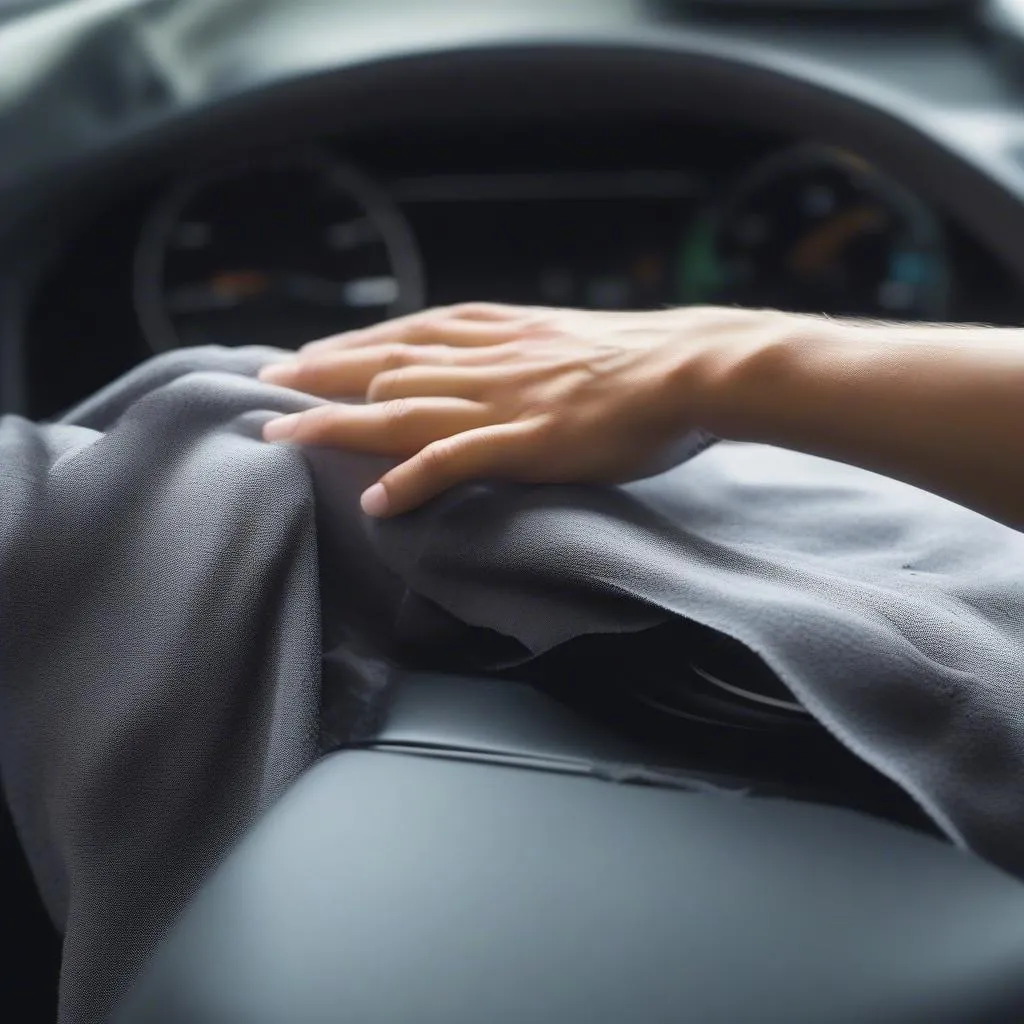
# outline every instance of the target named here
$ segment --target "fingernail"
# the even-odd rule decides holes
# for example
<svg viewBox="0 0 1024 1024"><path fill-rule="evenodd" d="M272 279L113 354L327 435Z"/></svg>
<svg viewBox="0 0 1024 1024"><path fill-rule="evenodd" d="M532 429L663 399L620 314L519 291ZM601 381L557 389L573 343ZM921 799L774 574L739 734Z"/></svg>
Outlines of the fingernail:
<svg viewBox="0 0 1024 1024"><path fill-rule="evenodd" d="M389 506L387 491L382 484L378 483L365 490L361 498L361 508L366 515L373 517L380 517L387 514Z"/></svg>
<svg viewBox="0 0 1024 1024"><path fill-rule="evenodd" d="M266 441L276 441L285 440L295 434L299 421L299 414L289 414L268 421L263 428L263 436Z"/></svg>
<svg viewBox="0 0 1024 1024"><path fill-rule="evenodd" d="M269 383L280 383L294 377L295 369L293 362L281 362L267 365L260 370L258 375L260 380Z"/></svg>

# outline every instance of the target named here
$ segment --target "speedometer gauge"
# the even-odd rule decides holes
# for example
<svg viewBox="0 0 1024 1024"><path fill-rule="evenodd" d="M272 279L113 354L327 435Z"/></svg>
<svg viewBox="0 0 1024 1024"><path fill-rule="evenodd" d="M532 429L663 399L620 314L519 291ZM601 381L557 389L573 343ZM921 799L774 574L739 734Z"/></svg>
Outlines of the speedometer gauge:
<svg viewBox="0 0 1024 1024"><path fill-rule="evenodd" d="M945 318L948 303L949 281L942 229L934 214L918 198L861 159L844 152L812 146L787 150L760 163L741 179L718 207L699 218L685 245L678 270L679 300L691 304L732 304L838 315L911 320Z"/></svg>
<svg viewBox="0 0 1024 1024"><path fill-rule="evenodd" d="M418 308L422 303L421 267L412 235L398 209L362 175L325 155L308 154L255 162L183 181L159 204L143 231L135 266L135 298L139 319L151 348L158 351L185 345L216 344L232 346L251 344L295 347L315 338L363 326Z"/></svg>

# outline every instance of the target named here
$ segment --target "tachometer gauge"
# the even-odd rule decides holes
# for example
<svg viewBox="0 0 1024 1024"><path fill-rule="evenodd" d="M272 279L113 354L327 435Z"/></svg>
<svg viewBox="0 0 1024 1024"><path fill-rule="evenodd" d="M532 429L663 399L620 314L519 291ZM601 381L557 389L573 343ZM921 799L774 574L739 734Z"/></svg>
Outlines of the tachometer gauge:
<svg viewBox="0 0 1024 1024"><path fill-rule="evenodd" d="M678 269L678 298L686 304L728 304L840 315L907 320L944 318L948 306L949 280L941 223L922 201L864 161L842 151L807 146L785 151L762 162L741 179L721 204L698 219L684 246Z"/></svg>
<svg viewBox="0 0 1024 1024"><path fill-rule="evenodd" d="M156 208L144 230L135 262L135 297L138 316L151 348L158 351L185 345L216 344L234 346L254 343L292 348L318 337L363 326L418 308L423 300L421 267L412 234L398 209L373 185L352 168L318 153L255 162L180 182Z"/></svg>

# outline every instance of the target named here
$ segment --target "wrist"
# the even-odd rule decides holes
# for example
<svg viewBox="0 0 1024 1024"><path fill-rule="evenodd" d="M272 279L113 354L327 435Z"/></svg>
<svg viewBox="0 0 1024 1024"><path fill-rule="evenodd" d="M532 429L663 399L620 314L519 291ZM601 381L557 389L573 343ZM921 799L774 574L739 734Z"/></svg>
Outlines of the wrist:
<svg viewBox="0 0 1024 1024"><path fill-rule="evenodd" d="M804 403L815 372L813 368L827 353L847 348L849 330L842 323L821 317L772 311L736 310L737 320L732 326L707 333L718 335L697 347L683 373L687 376L688 405L696 425L724 439L778 443L787 431L787 423Z"/></svg>

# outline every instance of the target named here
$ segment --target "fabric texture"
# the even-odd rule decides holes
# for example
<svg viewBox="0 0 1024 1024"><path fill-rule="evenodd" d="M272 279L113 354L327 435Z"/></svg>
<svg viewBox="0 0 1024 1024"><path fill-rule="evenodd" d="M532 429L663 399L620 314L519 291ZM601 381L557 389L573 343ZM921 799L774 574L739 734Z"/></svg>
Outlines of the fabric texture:
<svg viewBox="0 0 1024 1024"><path fill-rule="evenodd" d="M1024 877L1024 536L949 502L867 472L778 449L724 443L654 478L615 488L471 484L411 515L379 523L361 516L357 496L384 468L382 460L262 443L259 428L271 414L306 408L316 401L253 379L272 349L196 349L155 358L51 425L7 417L0 422L0 763L7 800L49 911L65 937L60 1019L65 1024L101 1021L185 903L239 836L325 748L371 731L393 661L486 671L530 660L580 636L602 632L629 637L678 618L724 633L756 654L840 742L911 795L952 840Z"/></svg>

